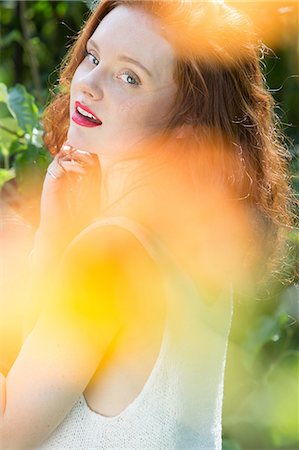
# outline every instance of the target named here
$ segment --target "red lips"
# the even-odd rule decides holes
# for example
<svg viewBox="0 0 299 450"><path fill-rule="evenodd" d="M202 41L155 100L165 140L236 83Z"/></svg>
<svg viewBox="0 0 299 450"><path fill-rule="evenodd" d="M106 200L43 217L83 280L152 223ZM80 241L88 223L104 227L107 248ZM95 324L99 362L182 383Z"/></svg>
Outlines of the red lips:
<svg viewBox="0 0 299 450"><path fill-rule="evenodd" d="M76 101L75 104L76 108L72 116L72 120L76 123L82 126L89 127L93 127L102 125L102 121L98 118L92 110L78 101ZM78 106L87 112L93 115L96 119L89 118L84 116L77 111Z"/></svg>

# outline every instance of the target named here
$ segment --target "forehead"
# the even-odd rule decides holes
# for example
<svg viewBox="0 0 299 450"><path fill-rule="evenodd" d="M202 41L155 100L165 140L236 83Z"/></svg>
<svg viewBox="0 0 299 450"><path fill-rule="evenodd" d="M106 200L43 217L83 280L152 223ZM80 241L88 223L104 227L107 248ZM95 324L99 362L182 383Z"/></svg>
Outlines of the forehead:
<svg viewBox="0 0 299 450"><path fill-rule="evenodd" d="M171 44L160 34L163 24L149 13L139 7L133 7L121 5L115 8L104 17L91 37L97 44L103 55L115 55L124 54L139 61L149 69L153 74L154 78L159 78L173 75L175 60L175 52Z"/></svg>

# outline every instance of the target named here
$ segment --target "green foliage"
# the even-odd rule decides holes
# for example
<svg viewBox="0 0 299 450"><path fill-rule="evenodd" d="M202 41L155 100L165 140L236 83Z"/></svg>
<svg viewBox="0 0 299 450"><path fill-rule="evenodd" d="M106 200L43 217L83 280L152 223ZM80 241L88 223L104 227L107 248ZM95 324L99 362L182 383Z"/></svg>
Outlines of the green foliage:
<svg viewBox="0 0 299 450"><path fill-rule="evenodd" d="M41 189L46 169L52 158L49 154L43 147L42 135L43 131L40 121L40 113L36 104L34 97L28 93L24 86L19 84L9 89L4 83L0 83L0 154L2 166L0 170L0 186L10 179L16 177L20 194L27 200L38 193Z"/></svg>
<svg viewBox="0 0 299 450"><path fill-rule="evenodd" d="M290 449L295 449L298 444L298 380L299 358L299 312L298 308L299 292L299 286L295 284L284 286L277 282L272 284L268 283L262 300L256 301L257 294L246 300L236 298L233 329L231 333L227 367L223 422L224 434L240 444L242 449L259 450L277 448L285 450Z"/></svg>
<svg viewBox="0 0 299 450"><path fill-rule="evenodd" d="M20 127L24 132L28 133L32 140L33 129L37 126L38 114L38 109L34 102L33 96L30 95L22 85L18 85L9 90L9 94L5 93L6 98L4 100L12 116L16 120ZM4 91L4 88L1 90Z"/></svg>
<svg viewBox="0 0 299 450"><path fill-rule="evenodd" d="M13 178L14 178L14 172L13 170L3 169L0 168L0 186L1 186L7 181Z"/></svg>
<svg viewBox="0 0 299 450"><path fill-rule="evenodd" d="M235 441L230 439L223 439L222 446L222 450L242 450L242 449L239 444Z"/></svg>
<svg viewBox="0 0 299 450"><path fill-rule="evenodd" d="M0 80L8 86L14 86L19 83L25 86L28 92L34 95L39 109L48 101L49 91L56 84L58 77L58 66L73 38L81 27L89 12L88 5L83 1L63 1L41 0L30 1L2 0L0 4L0 41L1 53Z"/></svg>

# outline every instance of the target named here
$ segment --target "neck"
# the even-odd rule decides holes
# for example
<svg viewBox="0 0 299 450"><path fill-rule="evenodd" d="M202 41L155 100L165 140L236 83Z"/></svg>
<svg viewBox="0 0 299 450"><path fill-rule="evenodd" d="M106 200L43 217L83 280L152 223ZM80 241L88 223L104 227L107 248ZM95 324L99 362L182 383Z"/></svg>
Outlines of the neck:
<svg viewBox="0 0 299 450"><path fill-rule="evenodd" d="M153 229L160 234L169 233L170 229L176 229L183 223L189 220L190 207L194 208L194 202L192 198L192 188L189 177L186 171L187 164L179 155L178 148L155 145L151 142L151 145L141 149L139 153L129 159L116 160L100 157L100 162L102 175L101 196L101 216L109 216L126 215Z"/></svg>
<svg viewBox="0 0 299 450"><path fill-rule="evenodd" d="M119 155L103 155L99 156L102 177L101 186L101 215L108 215L124 213L129 213L133 208L136 210L140 208L144 209L147 198L152 190L156 192L160 185L157 175L160 168L165 169L163 153L161 155L161 150L155 142L148 142L148 143L130 150L129 158L126 154L120 158Z"/></svg>
<svg viewBox="0 0 299 450"><path fill-rule="evenodd" d="M134 179L138 170L139 164L137 160L115 161L109 159L101 160L100 159L102 180L101 185L101 214L104 215L112 210L120 207L128 198L137 186L134 186Z"/></svg>

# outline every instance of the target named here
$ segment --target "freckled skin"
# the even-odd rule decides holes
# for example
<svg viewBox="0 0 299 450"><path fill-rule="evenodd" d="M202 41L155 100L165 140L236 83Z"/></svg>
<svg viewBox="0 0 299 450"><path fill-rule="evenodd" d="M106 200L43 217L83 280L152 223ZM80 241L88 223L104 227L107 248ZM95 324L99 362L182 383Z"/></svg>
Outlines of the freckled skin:
<svg viewBox="0 0 299 450"><path fill-rule="evenodd" d="M159 22L144 11L133 7L118 6L104 18L91 37L97 44L100 50L100 54L91 44L87 46L87 51L93 54L96 60L89 56L84 59L78 67L74 75L71 86L70 107L70 117L74 111L76 99L90 107L103 123L101 127L89 128L81 127L70 120L68 139L71 145L95 153L99 156L114 155L119 157L127 155L131 148L143 138L150 137L165 125L166 116L173 104L177 87L173 79L175 52L170 43L159 34ZM154 75L150 78L143 70L132 63L117 60L119 54L126 55L140 62ZM137 86L130 84L133 80L125 74L127 70L139 79L141 84Z"/></svg>

